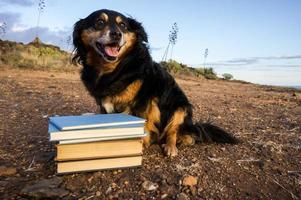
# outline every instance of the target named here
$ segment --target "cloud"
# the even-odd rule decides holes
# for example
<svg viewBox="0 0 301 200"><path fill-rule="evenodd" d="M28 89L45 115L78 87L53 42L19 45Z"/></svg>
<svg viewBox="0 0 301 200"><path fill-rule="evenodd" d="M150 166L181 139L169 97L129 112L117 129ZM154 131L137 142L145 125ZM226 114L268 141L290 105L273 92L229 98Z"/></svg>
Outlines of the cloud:
<svg viewBox="0 0 301 200"><path fill-rule="evenodd" d="M258 62L258 59L254 58L242 58L238 59L234 59L226 61L223 61L229 64L244 65L248 65L253 64Z"/></svg>
<svg viewBox="0 0 301 200"><path fill-rule="evenodd" d="M266 65L267 67L278 68L301 68L301 64L297 65L299 64L285 64L281 65Z"/></svg>
<svg viewBox="0 0 301 200"><path fill-rule="evenodd" d="M28 43L34 40L34 39L37 35L38 34L42 42L46 43L60 46L62 48L66 49L68 45L66 41L68 36L70 36L72 31L72 27L68 28L56 30L52 30L46 27L27 27L21 24L20 23L20 14L16 13L6 12L2 12L4 13L0 13L0 23L6 22L5 23L7 24L6 33L3 38L6 39L19 42ZM68 50L70 50L70 47L68 47Z"/></svg>
<svg viewBox="0 0 301 200"><path fill-rule="evenodd" d="M0 5L2 6L13 5L17 5L26 7L34 5L34 2L31 0L1 0Z"/></svg>
<svg viewBox="0 0 301 200"><path fill-rule="evenodd" d="M24 43L28 43L34 40L34 38L38 35L42 42L50 44L59 45L64 48L66 37L71 34L71 30L66 29L66 30L53 31L46 27L38 27L40 28L35 27L31 27L31 28L22 29L15 31L17 30L10 30L7 34L7 39L15 41L19 41Z"/></svg>
<svg viewBox="0 0 301 200"><path fill-rule="evenodd" d="M264 60L284 60L297 59L301 59L301 55L291 55L287 56L288 55L284 56L276 56L260 57L254 57L255 59Z"/></svg>
<svg viewBox="0 0 301 200"><path fill-rule="evenodd" d="M6 12L2 12L4 13L0 13L0 23L3 24L1 23L6 23L7 27L8 30L12 28L14 24L18 23L20 19L20 14L16 13Z"/></svg>
<svg viewBox="0 0 301 200"><path fill-rule="evenodd" d="M286 55L284 56L274 56L258 57L240 58L233 59L229 60L220 61L220 62L211 63L207 63L208 65L217 66L244 66L251 65L259 63L263 61L281 60L284 61L288 60L301 59L301 55ZM285 65L289 67L291 66L289 65ZM282 66L284 66L283 64ZM297 66L299 66L298 64Z"/></svg>

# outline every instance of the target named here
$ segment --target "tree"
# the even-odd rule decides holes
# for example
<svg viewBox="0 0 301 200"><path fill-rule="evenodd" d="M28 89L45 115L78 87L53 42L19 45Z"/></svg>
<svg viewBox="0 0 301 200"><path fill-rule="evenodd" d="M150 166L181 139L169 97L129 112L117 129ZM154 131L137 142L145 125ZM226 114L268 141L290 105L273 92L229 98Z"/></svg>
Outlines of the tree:
<svg viewBox="0 0 301 200"><path fill-rule="evenodd" d="M223 75L222 73L222 77L226 80L230 80L233 79L233 75L232 75L228 73L224 73Z"/></svg>
<svg viewBox="0 0 301 200"><path fill-rule="evenodd" d="M175 22L172 27L170 31L169 38L169 42L162 58L162 61L166 61L167 59L168 54L169 50L170 45L171 46L171 50L170 59L172 59L172 55L174 46L176 44L177 40L178 31L179 31L178 27L176 22Z"/></svg>

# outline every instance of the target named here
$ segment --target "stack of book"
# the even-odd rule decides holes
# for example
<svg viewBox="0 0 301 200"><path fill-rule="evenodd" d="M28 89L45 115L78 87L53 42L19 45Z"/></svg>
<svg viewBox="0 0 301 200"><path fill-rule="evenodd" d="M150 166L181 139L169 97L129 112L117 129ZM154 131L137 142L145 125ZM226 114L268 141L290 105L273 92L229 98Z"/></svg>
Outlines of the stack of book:
<svg viewBox="0 0 301 200"><path fill-rule="evenodd" d="M142 164L142 137L145 137L144 126L145 121L144 119L124 114L101 114L97 115L66 116L50 117L49 120L49 127L48 131L50 136L50 141L57 141L57 154L56 158L57 164L57 173L67 173L85 171L91 171L105 169L121 168L139 166Z"/></svg>

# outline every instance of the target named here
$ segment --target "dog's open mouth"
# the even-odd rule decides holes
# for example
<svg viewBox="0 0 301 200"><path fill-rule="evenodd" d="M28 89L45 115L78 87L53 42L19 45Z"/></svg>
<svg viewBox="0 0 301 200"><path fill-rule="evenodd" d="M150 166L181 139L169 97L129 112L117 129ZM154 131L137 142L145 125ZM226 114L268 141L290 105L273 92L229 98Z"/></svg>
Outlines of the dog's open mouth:
<svg viewBox="0 0 301 200"><path fill-rule="evenodd" d="M111 44L101 44L100 42L96 42L96 46L97 50L101 53L103 57L110 61L115 61L117 59L119 52L120 48L121 48L117 42L109 43Z"/></svg>

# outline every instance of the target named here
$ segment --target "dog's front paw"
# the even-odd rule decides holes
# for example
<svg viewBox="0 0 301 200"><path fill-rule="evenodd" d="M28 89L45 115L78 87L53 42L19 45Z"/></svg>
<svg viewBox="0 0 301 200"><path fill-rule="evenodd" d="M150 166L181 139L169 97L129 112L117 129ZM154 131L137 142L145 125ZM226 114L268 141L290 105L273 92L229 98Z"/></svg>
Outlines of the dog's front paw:
<svg viewBox="0 0 301 200"><path fill-rule="evenodd" d="M162 146L163 148L164 153L166 156L173 157L177 155L178 154L178 150L176 146L174 145L163 144Z"/></svg>
<svg viewBox="0 0 301 200"><path fill-rule="evenodd" d="M150 136L148 134L145 138L144 136L142 143L143 141L143 146L144 148L148 148L151 144Z"/></svg>

